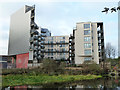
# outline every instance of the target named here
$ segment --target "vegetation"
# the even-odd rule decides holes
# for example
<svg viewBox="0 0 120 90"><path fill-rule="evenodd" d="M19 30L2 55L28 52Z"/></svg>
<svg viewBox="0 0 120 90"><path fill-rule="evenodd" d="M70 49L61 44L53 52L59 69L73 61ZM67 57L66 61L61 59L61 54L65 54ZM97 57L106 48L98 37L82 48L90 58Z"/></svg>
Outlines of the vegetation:
<svg viewBox="0 0 120 90"><path fill-rule="evenodd" d="M48 84L61 83L65 83L81 80L86 80L99 78L103 77L101 75L105 72L107 72L103 70L105 69L101 69L99 65L98 65L93 62L83 62L85 63L79 66L76 66L72 65L75 67L67 66L65 62L56 62L53 60L45 59L44 61L43 59L42 66L38 68L26 69L4 69L2 73L3 77L3 86L8 86L23 85L30 84L28 85L35 84Z"/></svg>
<svg viewBox="0 0 120 90"><path fill-rule="evenodd" d="M33 85L42 84L40 85L47 84L62 83L72 82L74 81L83 80L87 80L101 78L100 74L99 76L93 75L59 75L57 76L53 75L51 76L43 74L39 75L33 74L27 75L29 74L24 74L22 75L9 75L3 76L3 87L8 86L24 85Z"/></svg>

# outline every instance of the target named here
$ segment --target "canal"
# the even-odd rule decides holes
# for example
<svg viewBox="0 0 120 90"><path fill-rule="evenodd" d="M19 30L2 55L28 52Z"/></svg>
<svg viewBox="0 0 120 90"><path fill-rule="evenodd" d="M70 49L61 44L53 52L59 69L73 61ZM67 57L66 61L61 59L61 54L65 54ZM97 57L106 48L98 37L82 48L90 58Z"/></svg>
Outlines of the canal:
<svg viewBox="0 0 120 90"><path fill-rule="evenodd" d="M116 78L112 77L113 78L106 78L91 80L79 81L71 83L57 84L58 83L47 85L28 85L20 86L8 87L4 87L1 89L5 90L9 90L13 89L22 88L23 89L24 87L24 90L29 90L30 89L31 90L35 88L42 89L43 90L49 88L47 89L52 88L54 88L54 90L65 90L63 89L67 90L65 89L70 90L75 90L79 88L97 88L95 89L99 88L99 90L104 90L108 89L113 88L116 90L119 90L120 88L120 77Z"/></svg>

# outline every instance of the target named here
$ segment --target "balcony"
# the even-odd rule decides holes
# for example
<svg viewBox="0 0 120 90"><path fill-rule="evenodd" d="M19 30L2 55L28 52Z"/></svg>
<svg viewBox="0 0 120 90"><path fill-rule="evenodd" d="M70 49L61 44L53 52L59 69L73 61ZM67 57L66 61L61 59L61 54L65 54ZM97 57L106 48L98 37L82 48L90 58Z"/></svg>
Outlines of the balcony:
<svg viewBox="0 0 120 90"><path fill-rule="evenodd" d="M41 54L41 58L45 57L44 56L44 54Z"/></svg>
<svg viewBox="0 0 120 90"><path fill-rule="evenodd" d="M40 34L39 33L39 32L35 30L31 30L30 33L36 35Z"/></svg>
<svg viewBox="0 0 120 90"><path fill-rule="evenodd" d="M38 42L36 41L34 42L33 42L36 47L38 44Z"/></svg>
<svg viewBox="0 0 120 90"><path fill-rule="evenodd" d="M41 40L41 38L38 38L39 43Z"/></svg>
<svg viewBox="0 0 120 90"><path fill-rule="evenodd" d="M43 37L41 37L41 41L44 41L46 39Z"/></svg>
<svg viewBox="0 0 120 90"><path fill-rule="evenodd" d="M34 38L33 36L34 40L38 40L38 36L34 36Z"/></svg>
<svg viewBox="0 0 120 90"><path fill-rule="evenodd" d="M34 40L32 36L30 39L30 42L33 42Z"/></svg>
<svg viewBox="0 0 120 90"><path fill-rule="evenodd" d="M33 57L37 57L37 54L36 53L32 54L35 56Z"/></svg>
<svg viewBox="0 0 120 90"><path fill-rule="evenodd" d="M31 13L31 18L34 18L35 14L33 13Z"/></svg>
<svg viewBox="0 0 120 90"><path fill-rule="evenodd" d="M75 54L70 54L72 55L68 55L71 57L75 57Z"/></svg>
<svg viewBox="0 0 120 90"><path fill-rule="evenodd" d="M67 50L44 50L41 52L48 53L69 53L69 51Z"/></svg>
<svg viewBox="0 0 120 90"><path fill-rule="evenodd" d="M39 29L39 28L36 23L34 23L34 27L35 29Z"/></svg>
<svg viewBox="0 0 120 90"><path fill-rule="evenodd" d="M29 50L32 51L33 50L33 46L29 46Z"/></svg>
<svg viewBox="0 0 120 90"><path fill-rule="evenodd" d="M41 49L44 49L46 47L42 45L41 44Z"/></svg>
<svg viewBox="0 0 120 90"><path fill-rule="evenodd" d="M39 61L41 58L40 54L37 58Z"/></svg>
<svg viewBox="0 0 120 90"><path fill-rule="evenodd" d="M98 34L101 33L103 33L103 30L98 30Z"/></svg>
<svg viewBox="0 0 120 90"><path fill-rule="evenodd" d="M42 33L46 33L46 30L42 29L41 32Z"/></svg>
<svg viewBox="0 0 120 90"><path fill-rule="evenodd" d="M38 50L41 50L41 47L39 45Z"/></svg>
<svg viewBox="0 0 120 90"><path fill-rule="evenodd" d="M33 21L31 21L31 26L34 26L35 29L39 29L39 28L35 22Z"/></svg>
<svg viewBox="0 0 120 90"><path fill-rule="evenodd" d="M38 50L38 47L35 47L33 48L35 52L36 51Z"/></svg>
<svg viewBox="0 0 120 90"><path fill-rule="evenodd" d="M42 37L46 37L46 35L45 34L41 34Z"/></svg>

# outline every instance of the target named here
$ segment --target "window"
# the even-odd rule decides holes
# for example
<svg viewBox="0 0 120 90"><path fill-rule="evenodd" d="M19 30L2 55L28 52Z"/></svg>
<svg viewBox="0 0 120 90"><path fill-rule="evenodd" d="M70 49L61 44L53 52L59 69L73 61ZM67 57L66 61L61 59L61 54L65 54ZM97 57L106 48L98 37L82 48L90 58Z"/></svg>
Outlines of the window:
<svg viewBox="0 0 120 90"><path fill-rule="evenodd" d="M84 29L90 28L90 24L84 24Z"/></svg>
<svg viewBox="0 0 120 90"><path fill-rule="evenodd" d="M91 57L86 57L85 56L84 61L90 61L91 59Z"/></svg>
<svg viewBox="0 0 120 90"><path fill-rule="evenodd" d="M91 50L89 49L90 50L85 50L84 53L86 55L90 55L91 54Z"/></svg>
<svg viewBox="0 0 120 90"><path fill-rule="evenodd" d="M53 41L50 42L53 43Z"/></svg>
<svg viewBox="0 0 120 90"><path fill-rule="evenodd" d="M65 43L65 41L60 41L60 43Z"/></svg>
<svg viewBox="0 0 120 90"><path fill-rule="evenodd" d="M65 45L62 45L62 47L65 47Z"/></svg>
<svg viewBox="0 0 120 90"><path fill-rule="evenodd" d="M65 48L62 48L62 51L65 51Z"/></svg>
<svg viewBox="0 0 120 90"><path fill-rule="evenodd" d="M90 30L84 30L84 35L90 35Z"/></svg>
<svg viewBox="0 0 120 90"><path fill-rule="evenodd" d="M53 44L50 46L53 47Z"/></svg>
<svg viewBox="0 0 120 90"><path fill-rule="evenodd" d="M53 53L50 54L53 56Z"/></svg>
<svg viewBox="0 0 120 90"><path fill-rule="evenodd" d="M62 38L65 39L65 37Z"/></svg>
<svg viewBox="0 0 120 90"><path fill-rule="evenodd" d="M89 43L85 43L84 46L84 48L91 48L91 44Z"/></svg>
<svg viewBox="0 0 120 90"><path fill-rule="evenodd" d="M90 41L91 39L91 37L84 37L84 41L87 42L85 41Z"/></svg>
<svg viewBox="0 0 120 90"><path fill-rule="evenodd" d="M53 40L53 37L50 38Z"/></svg>

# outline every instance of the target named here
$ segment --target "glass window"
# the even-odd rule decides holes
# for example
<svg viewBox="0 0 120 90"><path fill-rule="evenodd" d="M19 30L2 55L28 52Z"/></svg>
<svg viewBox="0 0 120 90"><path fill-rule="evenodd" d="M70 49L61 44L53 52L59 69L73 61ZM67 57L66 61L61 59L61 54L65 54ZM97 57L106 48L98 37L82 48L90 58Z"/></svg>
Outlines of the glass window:
<svg viewBox="0 0 120 90"><path fill-rule="evenodd" d="M84 35L90 35L90 30L84 30Z"/></svg>
<svg viewBox="0 0 120 90"><path fill-rule="evenodd" d="M65 43L65 41L60 41L60 43Z"/></svg>
<svg viewBox="0 0 120 90"><path fill-rule="evenodd" d="M50 54L53 56L53 53Z"/></svg>
<svg viewBox="0 0 120 90"><path fill-rule="evenodd" d="M52 39L53 41L53 36Z"/></svg>
<svg viewBox="0 0 120 90"><path fill-rule="evenodd" d="M62 47L65 47L65 45L62 45Z"/></svg>
<svg viewBox="0 0 120 90"><path fill-rule="evenodd" d="M90 55L91 54L91 50L85 50L84 53L86 55Z"/></svg>
<svg viewBox="0 0 120 90"><path fill-rule="evenodd" d="M53 43L53 41L50 42Z"/></svg>
<svg viewBox="0 0 120 90"><path fill-rule="evenodd" d="M50 46L53 47L53 44Z"/></svg>
<svg viewBox="0 0 120 90"><path fill-rule="evenodd" d="M84 29L90 28L90 24L84 24Z"/></svg>
<svg viewBox="0 0 120 90"><path fill-rule="evenodd" d="M65 39L65 37L62 38Z"/></svg>
<svg viewBox="0 0 120 90"><path fill-rule="evenodd" d="M84 37L84 41L87 42L85 41L90 41L91 39L91 37Z"/></svg>
<svg viewBox="0 0 120 90"><path fill-rule="evenodd" d="M84 48L91 48L91 44L89 43L85 43L84 46Z"/></svg>
<svg viewBox="0 0 120 90"><path fill-rule="evenodd" d="M86 57L85 56L84 61L90 61L91 59L91 57Z"/></svg>

